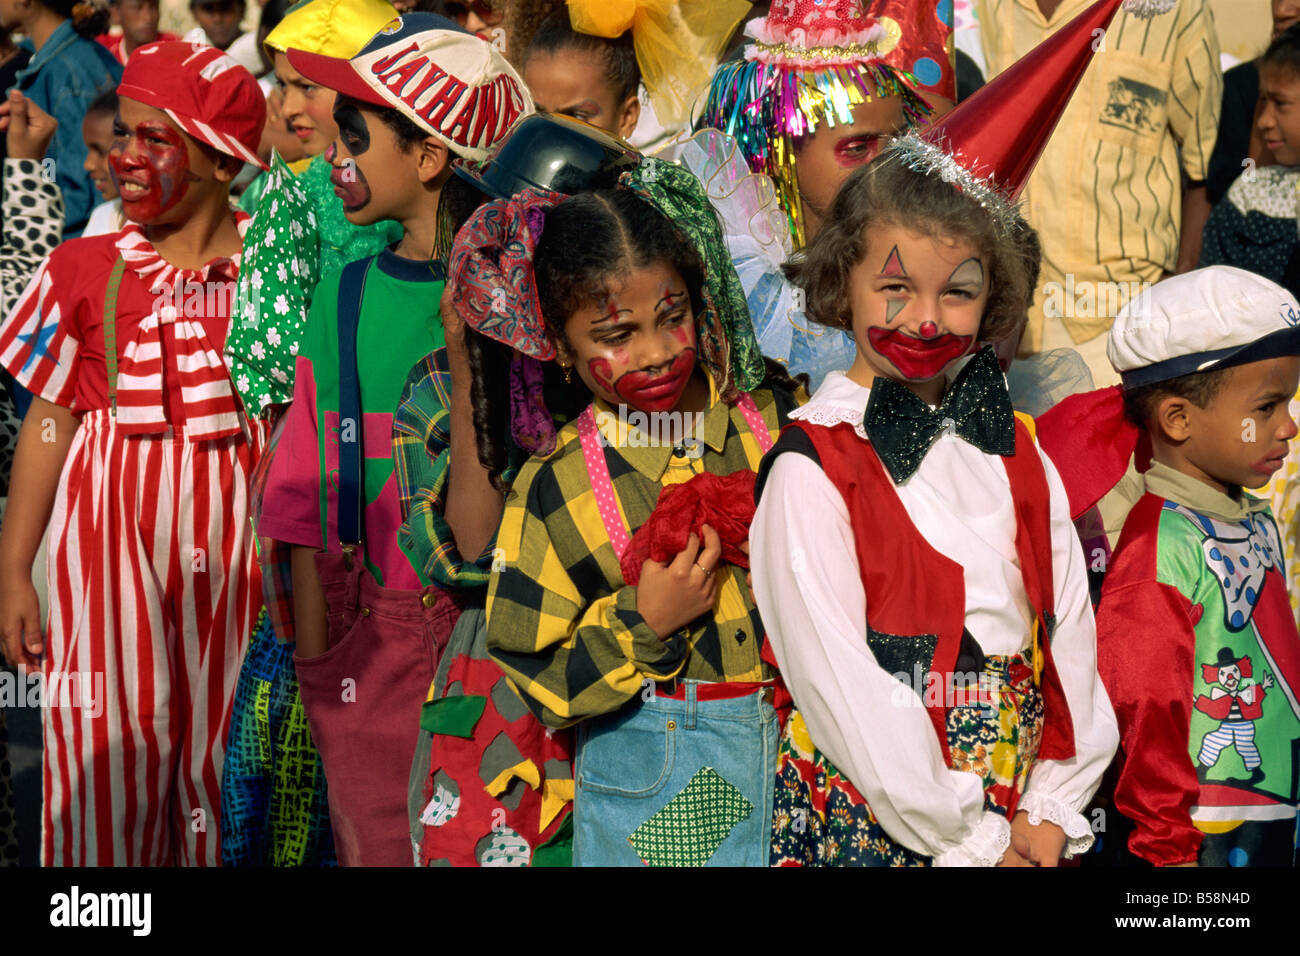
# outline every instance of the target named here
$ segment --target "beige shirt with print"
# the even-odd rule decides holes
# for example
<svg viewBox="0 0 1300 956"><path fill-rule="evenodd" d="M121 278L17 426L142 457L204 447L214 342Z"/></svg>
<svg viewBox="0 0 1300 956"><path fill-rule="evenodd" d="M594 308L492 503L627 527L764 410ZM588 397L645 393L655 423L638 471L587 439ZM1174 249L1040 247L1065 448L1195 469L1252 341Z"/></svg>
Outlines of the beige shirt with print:
<svg viewBox="0 0 1300 956"><path fill-rule="evenodd" d="M1029 222L1039 231L1044 249L1043 268L1021 349L1024 354L1041 349L1044 314L1060 317L1075 342L1084 342L1106 332L1130 293L1175 267L1179 247L1182 193L1179 162L1191 182L1204 181L1217 132L1222 89L1218 41L1206 0L1179 0L1176 10L1146 21L1118 11L1104 37L1097 37L1095 55L1021 196ZM1087 8L1095 0L1063 0L1048 22L1034 0L978 0L981 41L991 75L1001 72Z"/></svg>

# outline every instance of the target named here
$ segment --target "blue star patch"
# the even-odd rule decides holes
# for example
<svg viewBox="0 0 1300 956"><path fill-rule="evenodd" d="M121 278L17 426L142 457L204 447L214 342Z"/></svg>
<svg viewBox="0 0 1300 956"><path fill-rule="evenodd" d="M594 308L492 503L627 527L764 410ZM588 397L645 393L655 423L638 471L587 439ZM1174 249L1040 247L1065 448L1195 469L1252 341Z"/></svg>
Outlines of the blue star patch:
<svg viewBox="0 0 1300 956"><path fill-rule="evenodd" d="M25 373L34 365L44 358L53 358L49 352L49 344L57 328L57 324L49 324L32 333L20 334L17 338L25 345L35 339L35 343L28 357L22 366L21 373Z"/></svg>

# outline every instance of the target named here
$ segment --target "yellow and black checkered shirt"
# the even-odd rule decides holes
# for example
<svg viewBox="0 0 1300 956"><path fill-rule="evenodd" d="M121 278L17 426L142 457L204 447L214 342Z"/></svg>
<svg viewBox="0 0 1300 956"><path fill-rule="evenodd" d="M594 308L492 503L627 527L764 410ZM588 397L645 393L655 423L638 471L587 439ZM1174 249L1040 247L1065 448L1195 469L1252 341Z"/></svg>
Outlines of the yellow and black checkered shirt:
<svg viewBox="0 0 1300 956"><path fill-rule="evenodd" d="M556 728L617 710L648 686L643 683L681 677L713 682L758 681L774 676L760 658L763 629L740 567L723 565L714 612L662 640L637 612L637 587L626 585L596 502L575 423L560 430L555 452L544 458L534 457L522 469L507 500L497 540L504 563L492 576L486 610L489 650L542 723ZM666 442L640 448L641 433L630 430L607 403L596 401L597 425L606 440L604 452L622 515L631 534L648 519L664 486L683 482L704 471L723 476L741 469L757 470L763 452L740 411L723 404L711 382L710 406L698 426L698 455ZM774 440L798 401L788 391L763 388L750 393Z"/></svg>

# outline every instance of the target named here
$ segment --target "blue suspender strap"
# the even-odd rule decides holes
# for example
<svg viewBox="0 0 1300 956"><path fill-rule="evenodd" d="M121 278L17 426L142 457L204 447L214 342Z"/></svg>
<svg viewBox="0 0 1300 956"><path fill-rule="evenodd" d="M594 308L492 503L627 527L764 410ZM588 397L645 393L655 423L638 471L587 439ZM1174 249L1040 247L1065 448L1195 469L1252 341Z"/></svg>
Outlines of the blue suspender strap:
<svg viewBox="0 0 1300 956"><path fill-rule="evenodd" d="M367 273L372 259L351 262L343 269L340 282L338 310L339 380L340 401L338 531L346 565L350 570L353 556L362 539L362 514L364 505L362 415L359 376L357 361L357 344L361 302Z"/></svg>

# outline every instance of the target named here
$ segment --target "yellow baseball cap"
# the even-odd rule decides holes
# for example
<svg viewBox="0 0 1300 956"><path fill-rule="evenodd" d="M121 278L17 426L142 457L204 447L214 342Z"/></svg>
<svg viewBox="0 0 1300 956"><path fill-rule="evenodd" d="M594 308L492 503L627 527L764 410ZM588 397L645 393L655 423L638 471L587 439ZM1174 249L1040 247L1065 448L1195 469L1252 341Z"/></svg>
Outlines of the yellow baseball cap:
<svg viewBox="0 0 1300 956"><path fill-rule="evenodd" d="M350 58L360 51L374 35L398 17L398 11L385 0L304 0L289 9L282 20L267 36L264 43L269 50L285 53L292 49L334 57Z"/></svg>

